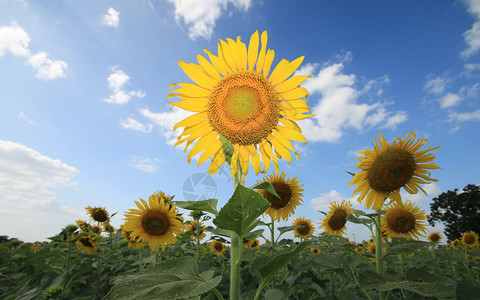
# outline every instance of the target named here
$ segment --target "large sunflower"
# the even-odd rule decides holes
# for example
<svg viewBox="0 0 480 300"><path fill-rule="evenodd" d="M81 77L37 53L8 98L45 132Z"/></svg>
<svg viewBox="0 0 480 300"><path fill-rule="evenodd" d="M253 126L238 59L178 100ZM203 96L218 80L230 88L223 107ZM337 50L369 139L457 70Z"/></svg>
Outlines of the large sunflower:
<svg viewBox="0 0 480 300"><path fill-rule="evenodd" d="M405 237L418 239L424 235L426 231L426 212L421 210L418 206L414 206L410 201L406 201L404 205L394 202L390 205L386 207L386 213L382 216L381 225L383 231L385 231L388 237Z"/></svg>
<svg viewBox="0 0 480 300"><path fill-rule="evenodd" d="M270 182L280 198L278 198L266 190L258 189L259 193L270 203L270 207L263 214L269 214L272 220L279 220L282 218L286 221L290 215L294 213L295 208L304 200L302 198L304 189L302 189L303 185L300 185L297 177L290 179L285 179L285 174L283 171L281 175L275 175L275 174L266 176L263 180Z"/></svg>
<svg viewBox="0 0 480 300"><path fill-rule="evenodd" d="M305 226L302 228L298 228L294 230L294 235L303 239L313 234L314 230L314 226L310 220L302 217L300 217L295 219L292 225L295 226Z"/></svg>
<svg viewBox="0 0 480 300"><path fill-rule="evenodd" d="M176 236L184 231L183 219L177 216L176 207L169 203L165 204L164 199L155 194L149 198L149 203L142 199L139 202L135 201L138 209L131 209L125 214L126 220L124 227L125 230L130 232L130 239L134 239L138 237L140 242L147 242L151 250L158 252L160 245L163 251L167 244L172 244L177 241Z"/></svg>
<svg viewBox="0 0 480 300"><path fill-rule="evenodd" d="M309 92L299 85L310 76L297 75L290 77L298 68L304 59L303 56L290 62L284 59L270 72L275 52L267 48L268 35L265 30L260 36L257 30L251 37L248 47L239 37L235 40L227 38L227 41L220 40L217 57L205 49L210 62L203 55L197 55L198 64L179 61L180 68L196 83L180 83L171 85L177 87L169 92L168 98L177 97L183 100L176 103L168 102L174 106L194 113L175 125L174 129L184 127L175 146L186 142L185 152L192 143L196 142L186 158L190 164L191 157L204 151L200 156L198 166L213 156L208 171L214 175L225 161L225 155L220 137L226 138L234 147L231 163L232 178L236 172L238 161L245 177L248 172L250 161L256 174L260 172L267 172L272 160L278 173L279 171L277 157L284 158L290 163L291 159L290 149L299 158L290 140L306 142L296 121L312 116L305 100ZM262 170L260 161L264 162Z"/></svg>
<svg viewBox="0 0 480 300"><path fill-rule="evenodd" d="M83 235L77 242L77 248L81 251L86 253L90 255L94 254L98 249L99 244L94 235Z"/></svg>
<svg viewBox="0 0 480 300"><path fill-rule="evenodd" d="M380 210L386 198L388 197L401 204L400 189L403 187L409 194L417 194L419 189L424 193L427 194L419 184L425 184L438 180L430 178L431 173L426 170L433 169L441 169L432 162L436 158L433 154L435 149L440 147L430 147L424 150L419 149L429 141L421 139L416 140L416 135L412 132L408 133L404 139L397 137L391 145L386 141L380 132L380 140L375 138L374 150L365 149L360 152L365 157L356 157L361 161L356 164L362 171L358 172L348 184L349 185L358 184L353 193L354 194L361 192L358 201L366 200L365 207Z"/></svg>
<svg viewBox="0 0 480 300"><path fill-rule="evenodd" d="M326 216L320 226L325 229L325 234L330 235L342 235L346 228L345 223L346 225L348 215L352 212L352 204L343 200L341 203L334 201L330 203L330 212Z"/></svg>
<svg viewBox="0 0 480 300"><path fill-rule="evenodd" d="M470 249L479 245L479 237L477 233L473 231L469 231L471 232L467 232L462 235L461 240L464 245L469 247Z"/></svg>

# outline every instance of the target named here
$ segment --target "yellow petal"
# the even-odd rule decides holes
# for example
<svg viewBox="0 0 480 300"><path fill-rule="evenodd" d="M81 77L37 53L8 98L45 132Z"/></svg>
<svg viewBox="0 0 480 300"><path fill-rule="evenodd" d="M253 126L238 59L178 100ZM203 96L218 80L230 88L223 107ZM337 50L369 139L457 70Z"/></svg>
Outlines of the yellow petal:
<svg viewBox="0 0 480 300"><path fill-rule="evenodd" d="M305 88L299 87L301 88L296 88L287 92L281 93L280 94L281 99L290 100L295 100L300 98L304 98L307 99L309 94L307 90Z"/></svg>
<svg viewBox="0 0 480 300"><path fill-rule="evenodd" d="M196 83L202 87L203 87L210 90L216 85L216 81L203 72L201 71L201 67L197 65L192 63L188 64L182 61L179 61L179 65L182 69L187 75L189 77Z"/></svg>
<svg viewBox="0 0 480 300"><path fill-rule="evenodd" d="M208 170L209 174L216 174L221 166L224 164L225 160L225 156L223 148L220 148L214 156L211 162Z"/></svg>
<svg viewBox="0 0 480 300"><path fill-rule="evenodd" d="M291 163L291 156L289 150L280 143L274 135L270 135L268 139L271 143L276 152L281 155L281 157L285 158L288 162L289 163Z"/></svg>
<svg viewBox="0 0 480 300"><path fill-rule="evenodd" d="M181 108L188 111L195 112L202 112L206 110L207 102L208 104L208 99L204 98L191 98L183 100L182 100L176 103L171 102L167 101L169 103L174 106Z"/></svg>
<svg viewBox="0 0 480 300"><path fill-rule="evenodd" d="M232 155L231 162L231 172L232 178L234 178L236 174L238 165L239 149L239 147L234 145L234 151Z"/></svg>
<svg viewBox="0 0 480 300"><path fill-rule="evenodd" d="M239 158L240 164L242 171L243 174L248 174L249 164L250 160L250 156L247 150L246 152L245 146L240 146L239 153Z"/></svg>
<svg viewBox="0 0 480 300"><path fill-rule="evenodd" d="M215 140L218 136L218 134L217 133L212 131L206 135L201 137L195 144L194 146L187 156L187 160L189 164L191 160L191 157L203 151L209 147Z"/></svg>
<svg viewBox="0 0 480 300"><path fill-rule="evenodd" d="M259 37L258 29L251 37L249 42L248 51L248 70L253 70L254 67L258 57Z"/></svg>
<svg viewBox="0 0 480 300"><path fill-rule="evenodd" d="M192 83L180 83L180 88L175 89L170 91L171 94L175 95L177 95L173 93L183 94L187 98L208 97L209 96L211 92L209 90Z"/></svg>
<svg viewBox="0 0 480 300"><path fill-rule="evenodd" d="M305 113L305 112L309 113L310 111L310 109L307 104L305 100L301 99L296 99L298 100L289 100L281 102L281 108L284 110L294 111L297 113Z"/></svg>
<svg viewBox="0 0 480 300"><path fill-rule="evenodd" d="M248 148L248 149L250 153L251 162L255 172L257 174L261 171L260 156L259 154L253 145L249 145Z"/></svg>
<svg viewBox="0 0 480 300"><path fill-rule="evenodd" d="M232 57L231 50L229 46L225 41L221 40L220 41L220 45L221 53L223 54L223 58L227 66L233 71L230 72L234 72L237 71L237 68L235 63Z"/></svg>
<svg viewBox="0 0 480 300"><path fill-rule="evenodd" d="M256 67L257 72L261 72L262 71L265 60L266 54L266 50L268 38L267 32L265 30L261 35L261 47Z"/></svg>
<svg viewBox="0 0 480 300"><path fill-rule="evenodd" d="M219 80L221 80L221 76L220 74L214 66L205 58L202 55L198 54L197 57L197 59L200 65L207 74L214 79L218 81Z"/></svg>
<svg viewBox="0 0 480 300"><path fill-rule="evenodd" d="M295 121L289 120L284 118L280 118L279 121L284 125L292 129L301 133L302 131L301 129Z"/></svg>
<svg viewBox="0 0 480 300"><path fill-rule="evenodd" d="M282 82L275 86L275 90L280 93L283 93L291 90L296 88L308 78L312 78L311 77L310 75L297 75L292 77L287 80Z"/></svg>
<svg viewBox="0 0 480 300"><path fill-rule="evenodd" d="M275 135L274 135L281 144L288 149L292 150L292 151L296 152L292 144L287 138L280 134L276 134L278 133L278 131L273 133L275 133Z"/></svg>
<svg viewBox="0 0 480 300"><path fill-rule="evenodd" d="M275 51L269 49L267 52L265 59L265 60L262 71L264 76L267 77L268 77L269 72L275 56Z"/></svg>
<svg viewBox="0 0 480 300"><path fill-rule="evenodd" d="M303 135L297 131L289 128L289 127L280 126L276 126L275 129L283 136L291 140L307 143L307 141Z"/></svg>
<svg viewBox="0 0 480 300"><path fill-rule="evenodd" d="M296 120L302 120L314 116L313 114L309 114L305 115L300 113L295 110L289 109L283 109L282 111L281 109L281 114L285 117L289 119Z"/></svg>
<svg viewBox="0 0 480 300"><path fill-rule="evenodd" d="M241 40L241 36L237 37L237 46L239 51L240 57L240 69L243 70L247 70L248 56L247 52L247 48L245 44Z"/></svg>
<svg viewBox="0 0 480 300"><path fill-rule="evenodd" d="M205 112L199 112L201 113L194 114L190 116L187 117L181 121L174 125L173 131L174 130L175 130L179 127L188 127L199 124L200 122L205 121L206 121L207 115L207 113Z"/></svg>
<svg viewBox="0 0 480 300"><path fill-rule="evenodd" d="M293 74L298 68L303 61L304 57L305 56L302 56L289 63L288 62L283 64L280 62L273 71L269 79L272 83L274 86L282 82Z"/></svg>
<svg viewBox="0 0 480 300"><path fill-rule="evenodd" d="M224 76L226 76L229 72L229 70L223 60L216 56L212 54L209 50L205 49L204 48L204 52L208 55L210 60L215 68Z"/></svg>
<svg viewBox="0 0 480 300"><path fill-rule="evenodd" d="M196 166L200 166L202 164L208 159L218 152L218 150L222 148L222 144L220 139L216 139L210 146L206 148L206 149L199 158L198 165ZM218 138L218 133L217 136Z"/></svg>
<svg viewBox="0 0 480 300"><path fill-rule="evenodd" d="M237 69L240 70L242 65L241 58L240 50L238 46L239 46L233 39L227 38L228 44L230 51L231 56L234 63Z"/></svg>

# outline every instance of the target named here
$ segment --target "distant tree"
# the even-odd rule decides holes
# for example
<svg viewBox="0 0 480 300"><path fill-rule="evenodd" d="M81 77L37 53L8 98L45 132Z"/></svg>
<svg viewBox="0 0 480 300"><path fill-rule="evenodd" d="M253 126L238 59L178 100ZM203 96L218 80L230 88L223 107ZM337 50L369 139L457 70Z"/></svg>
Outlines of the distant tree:
<svg viewBox="0 0 480 300"><path fill-rule="evenodd" d="M458 189L451 191L447 191L432 199L431 208L431 213L428 217L428 222L433 226L437 220L446 224L445 231L448 241L452 241L455 239L460 238L462 234L471 230L472 230L480 234L480 187L476 185L470 184L463 188L463 192L457 193Z"/></svg>
<svg viewBox="0 0 480 300"><path fill-rule="evenodd" d="M4 235L1 235L0 238L0 243L6 242L10 241L9 240L8 236Z"/></svg>

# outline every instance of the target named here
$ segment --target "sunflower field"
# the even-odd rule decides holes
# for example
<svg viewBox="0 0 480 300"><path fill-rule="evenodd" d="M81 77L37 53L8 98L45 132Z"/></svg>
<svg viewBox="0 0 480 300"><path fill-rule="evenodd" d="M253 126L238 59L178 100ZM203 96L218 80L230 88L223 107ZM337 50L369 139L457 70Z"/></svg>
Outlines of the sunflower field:
<svg viewBox="0 0 480 300"><path fill-rule="evenodd" d="M215 174L223 164L229 165L234 181L232 195L221 208L217 199L194 201L179 201L159 190L133 203L131 208L120 216L110 214L105 207L86 207L90 220L74 220L49 242L25 243L15 239L6 239L0 245L0 299L270 299L480 299L480 253L478 233L470 231L448 244L441 244L442 236L439 232L427 232L427 213L407 199L402 199L400 191L414 194L425 191L421 186L433 182L431 171L441 169L434 163L436 146L423 147L428 143L411 132L388 143L381 133L374 141L373 148L361 150L349 185L355 185L354 195L359 194L357 201L374 213L354 209L349 201L332 202L319 226L323 233L316 235L313 221L301 217L291 220L291 226L278 227L279 221L288 221L303 200L303 186L297 177L289 178L280 169L278 160L292 161L292 154L299 156L291 141L307 143L297 122L312 116L306 101L309 92L301 85L309 75L293 75L303 61L303 56L290 62L284 59L272 68L275 52L267 48L268 34L256 31L246 45L240 37L219 42L217 56L205 49L206 57L197 55L198 64L179 61L180 66L193 83L173 83L166 99L171 105L193 113L176 124L174 129L183 128L174 146L184 145L188 163L197 156L199 166L210 159L208 174ZM371 233L371 239L358 244L342 237L349 223L364 225ZM274 172L248 188L244 184L250 168L256 174ZM121 217L123 224L117 229L110 224L113 217ZM179 102L169 102L176 97Z"/></svg>

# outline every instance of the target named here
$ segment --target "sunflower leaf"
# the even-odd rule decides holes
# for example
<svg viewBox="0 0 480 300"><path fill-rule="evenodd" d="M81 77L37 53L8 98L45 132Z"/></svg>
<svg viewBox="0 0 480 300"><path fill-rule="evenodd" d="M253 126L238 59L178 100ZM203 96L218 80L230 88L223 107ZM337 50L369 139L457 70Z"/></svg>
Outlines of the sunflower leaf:
<svg viewBox="0 0 480 300"><path fill-rule="evenodd" d="M257 219L269 206L269 202L256 192L239 184L235 190L233 195L221 210L213 221L214 224L223 229L230 230L236 233L242 238L246 236L257 224Z"/></svg>
<svg viewBox="0 0 480 300"><path fill-rule="evenodd" d="M280 196L279 196L270 182L265 181L256 184L250 187L250 189L262 189L266 190L272 194L276 197L280 199Z"/></svg>
<svg viewBox="0 0 480 300"><path fill-rule="evenodd" d="M221 136L219 136L222 143L223 148L225 155L225 160L230 166L231 162L231 159L234 152L234 147L231 143L230 141L229 141L224 137L220 135Z"/></svg>
<svg viewBox="0 0 480 300"><path fill-rule="evenodd" d="M163 261L153 267L136 274L122 276L114 280L115 284L104 299L142 299L165 298L186 299L203 295L217 286L221 280L222 276L213 277L213 272L204 272L199 275L199 270L196 260L192 257L184 257L180 258Z"/></svg>
<svg viewBox="0 0 480 300"><path fill-rule="evenodd" d="M200 211L209 212L215 215L218 215L218 212L216 208L218 203L218 199L206 199L208 200L196 201L175 201L175 205L181 208L189 210L196 210Z"/></svg>
<svg viewBox="0 0 480 300"><path fill-rule="evenodd" d="M293 226L289 226L281 227L276 228L282 233L294 230L299 228L303 228L305 226L301 225L297 225Z"/></svg>

